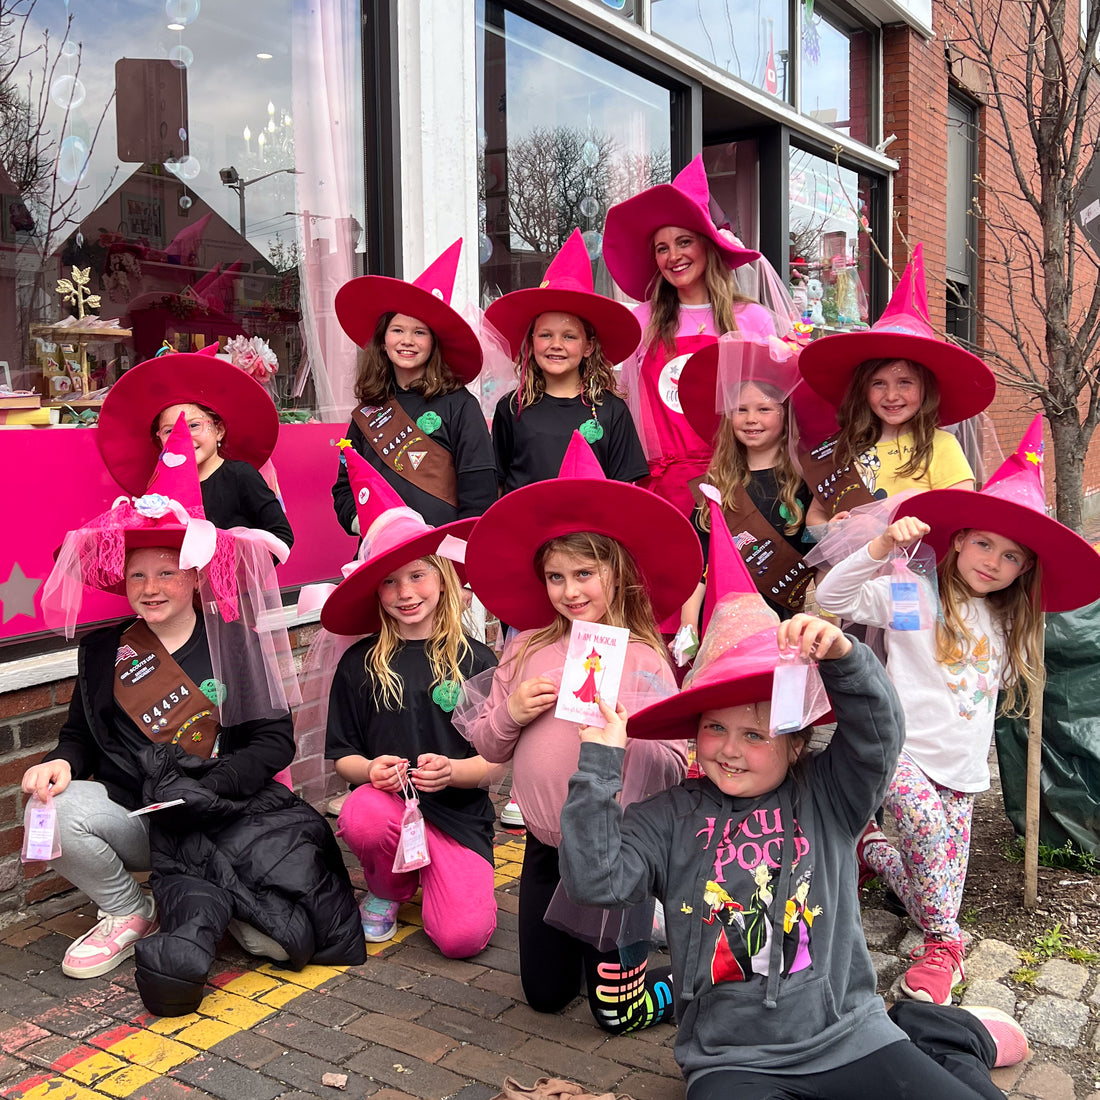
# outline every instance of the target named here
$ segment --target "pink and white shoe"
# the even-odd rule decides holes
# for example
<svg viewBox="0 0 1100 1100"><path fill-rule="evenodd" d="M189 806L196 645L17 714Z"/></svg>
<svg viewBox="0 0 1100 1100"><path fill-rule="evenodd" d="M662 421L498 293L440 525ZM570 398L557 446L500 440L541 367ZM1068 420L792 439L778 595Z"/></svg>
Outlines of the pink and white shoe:
<svg viewBox="0 0 1100 1100"><path fill-rule="evenodd" d="M963 967L964 947L961 940L941 940L927 936L923 945L913 950L910 957L915 961L900 981L900 989L911 999L945 1006L951 1004L953 987L964 978Z"/></svg>
<svg viewBox="0 0 1100 1100"><path fill-rule="evenodd" d="M1025 1060L1031 1053L1026 1035L1019 1023L1010 1015L1002 1010L989 1006L962 1006L964 1010L969 1012L981 1021L993 1039L997 1050L996 1059L994 1068L1013 1066Z"/></svg>
<svg viewBox="0 0 1100 1100"><path fill-rule="evenodd" d="M100 910L98 914L101 919L95 926L82 936L73 941L63 958L62 969L67 976L81 979L100 976L113 970L134 954L134 944L139 940L157 931L159 926L155 913L151 919L135 914L111 916Z"/></svg>

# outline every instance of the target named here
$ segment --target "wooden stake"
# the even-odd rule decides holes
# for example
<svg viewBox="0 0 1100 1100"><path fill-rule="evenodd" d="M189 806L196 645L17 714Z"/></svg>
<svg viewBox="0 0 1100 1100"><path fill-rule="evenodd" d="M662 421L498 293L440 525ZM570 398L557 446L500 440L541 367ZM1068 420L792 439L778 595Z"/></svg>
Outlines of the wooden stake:
<svg viewBox="0 0 1100 1100"><path fill-rule="evenodd" d="M1026 908L1034 908L1037 904L1038 882L1039 817L1041 785L1043 698L1045 686L1045 614L1042 618L1037 654L1038 680L1029 696L1026 781L1024 879L1024 904Z"/></svg>

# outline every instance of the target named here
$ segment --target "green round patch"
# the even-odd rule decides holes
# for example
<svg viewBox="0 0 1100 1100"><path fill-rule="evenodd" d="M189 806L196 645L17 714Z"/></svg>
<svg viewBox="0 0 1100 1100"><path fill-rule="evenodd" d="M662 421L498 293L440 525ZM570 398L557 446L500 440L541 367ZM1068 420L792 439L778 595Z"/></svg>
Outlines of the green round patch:
<svg viewBox="0 0 1100 1100"><path fill-rule="evenodd" d="M441 417L435 411L427 411L417 418L416 425L424 432L430 435L442 425Z"/></svg>
<svg viewBox="0 0 1100 1100"><path fill-rule="evenodd" d="M216 705L220 705L227 698L227 690L226 686L215 678L208 678L199 685L202 692L208 699L208 700Z"/></svg>
<svg viewBox="0 0 1100 1100"><path fill-rule="evenodd" d="M582 424L579 429L580 433L586 441L592 444L603 438L604 432L604 428L597 419L593 417Z"/></svg>
<svg viewBox="0 0 1100 1100"><path fill-rule="evenodd" d="M432 701L447 713L452 712L461 700L462 694L462 684L457 681L443 681L432 690Z"/></svg>

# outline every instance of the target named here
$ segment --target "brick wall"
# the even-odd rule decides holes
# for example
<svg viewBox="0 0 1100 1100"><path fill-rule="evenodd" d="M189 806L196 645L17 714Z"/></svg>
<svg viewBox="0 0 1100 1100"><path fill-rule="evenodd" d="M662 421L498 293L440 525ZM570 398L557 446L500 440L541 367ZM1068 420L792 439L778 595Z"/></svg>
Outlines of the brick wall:
<svg viewBox="0 0 1100 1100"><path fill-rule="evenodd" d="M944 324L947 97L952 83L978 102L979 142L978 152L979 202L998 228L980 222L977 242L978 345L998 350L1018 363L1022 358L998 326L1010 322L1009 290L1026 287L1031 274L1020 265L1025 251L1012 241L1017 233L1038 239L1037 219L1019 195L1010 162L987 103L988 79L982 67L961 59L962 53L972 53L960 5L935 0L932 17L937 36L929 41L905 25L883 28L883 133L898 135L889 152L901 163L894 180L895 230L893 248L899 274L908 246L924 241L931 319L937 328ZM1037 409L1024 392L1002 385L989 412L1002 448L1012 449ZM1025 330L1034 334L1036 356L1042 348L1043 319L1040 307L1017 294L1016 309ZM998 38L1003 54L998 64L1004 73L1021 64L1021 53L1011 45L1022 32L1022 27L1002 25ZM1085 494L1094 493L1100 510L1100 441L1095 439L1084 464ZM1017 103L1012 119L1025 159L1030 152L1023 107ZM998 9L1002 21L1020 20L1024 5L1008 5ZM1078 265L1081 283L1096 276L1092 261ZM1048 500L1054 501L1054 462L1047 465ZM1067 50L1077 50L1075 25L1067 35ZM1092 286L1078 287L1086 302Z"/></svg>
<svg viewBox="0 0 1100 1100"><path fill-rule="evenodd" d="M75 681L70 679L0 694L0 926L14 913L29 905L72 888L44 863L20 864L24 799L19 786L24 772L56 744L58 733L67 715ZM316 806L342 786L324 757L324 730L299 737L292 773L297 791ZM290 631L290 639L298 664L319 628L313 624Z"/></svg>

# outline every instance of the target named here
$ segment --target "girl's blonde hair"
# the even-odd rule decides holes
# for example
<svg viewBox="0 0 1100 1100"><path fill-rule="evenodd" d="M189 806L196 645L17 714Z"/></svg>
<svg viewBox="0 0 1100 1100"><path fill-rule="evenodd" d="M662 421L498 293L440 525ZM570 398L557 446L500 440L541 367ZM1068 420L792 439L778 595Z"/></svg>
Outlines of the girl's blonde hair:
<svg viewBox="0 0 1100 1100"><path fill-rule="evenodd" d="M1031 568L1017 576L1010 585L985 597L986 603L1005 632L1006 658L1000 684L1005 693L1003 707L1006 714L1019 717L1024 711L1028 694L1037 684L1039 647L1042 627L1042 608L1041 599L1042 565L1030 549L1023 547L1031 557ZM972 595L959 573L956 540L959 536L965 537L972 529L967 528L953 533L948 552L938 566L938 586L942 612L936 627L936 660L941 664L955 664L968 656L977 640L965 625L964 610Z"/></svg>
<svg viewBox="0 0 1100 1100"><path fill-rule="evenodd" d="M609 392L620 397L624 396L617 383L612 364L607 360L594 327L585 319L577 315L571 315L582 325L586 338L594 344L591 353L583 358L580 365L581 395L586 404L593 407L601 405L604 393ZM541 312L533 318L523 339L515 364L520 383L510 400L513 411L517 412L540 401L546 390L545 376L535 360L533 349L534 329Z"/></svg>
<svg viewBox="0 0 1100 1100"><path fill-rule="evenodd" d="M384 343L386 332L397 312L391 311L382 315L368 344L357 352L357 376L355 386L355 395L358 402L365 405L383 404L395 395L396 385L393 367L386 353ZM443 358L438 342L433 331L431 353L426 363L423 375L409 385L409 389L416 391L426 399L430 399L455 392L463 385L453 374Z"/></svg>
<svg viewBox="0 0 1100 1100"><path fill-rule="evenodd" d="M461 682L465 679L461 666L472 651L464 631L461 585L452 563L448 559L435 555L427 555L420 559L440 574L441 592L433 620L433 628L425 649L433 675L432 688L448 681ZM393 671L392 664L395 655L405 643L398 630L395 622L382 606L379 599L381 625L377 642L371 649L364 663L365 672L372 685L372 695L375 706L380 709L399 710L403 705L403 680Z"/></svg>
<svg viewBox="0 0 1100 1100"><path fill-rule="evenodd" d="M732 415L723 416L716 438L715 448L704 480L718 489L725 509L734 513L735 489L739 486L747 486L751 480L746 446L737 439L733 426ZM784 534L791 535L798 533L803 519L803 508L796 495L803 482L789 453L789 432L790 416L789 401L783 400L781 390L765 381L753 380L750 384L755 386L768 397L776 401L782 408L784 420L775 467L780 502L784 505L790 518L784 529ZM696 520L704 531L710 531L710 508L704 500L696 506Z"/></svg>
<svg viewBox="0 0 1100 1100"><path fill-rule="evenodd" d="M541 583L545 583L544 566L549 555L558 552L583 560L591 560L608 573L615 590L609 601L604 622L608 625L630 629L631 640L645 642L668 663L669 655L658 631L649 595L633 557L620 542L608 536L589 532L580 532L551 539L538 548L534 557L533 568ZM503 663L515 663L509 678L522 673L529 652L536 652L560 640L570 632L572 621L558 612L555 620L547 627L532 634L517 653Z"/></svg>
<svg viewBox="0 0 1100 1100"><path fill-rule="evenodd" d="M934 438L939 416L939 394L937 381L933 373L921 364L906 359L873 359L864 361L856 368L837 413L837 421L840 427L835 453L835 460L838 466L854 463L860 455L879 440L882 428L881 422L871 409L868 398L868 391L872 375L882 367L899 362L907 364L921 378L923 395L919 409L903 427L913 438L914 450L908 461L897 470L897 476L918 479L926 474L933 456Z"/></svg>
<svg viewBox="0 0 1100 1100"><path fill-rule="evenodd" d="M706 261L704 279L718 334L739 331L736 320L735 305L753 303L753 299L739 291L732 272L726 265L718 251L706 237L700 234L695 234L705 247ZM667 355L675 353L675 340L680 326L680 304L677 289L658 272L655 276L656 281L650 296L650 317L643 335L642 344L648 349L663 343Z"/></svg>

